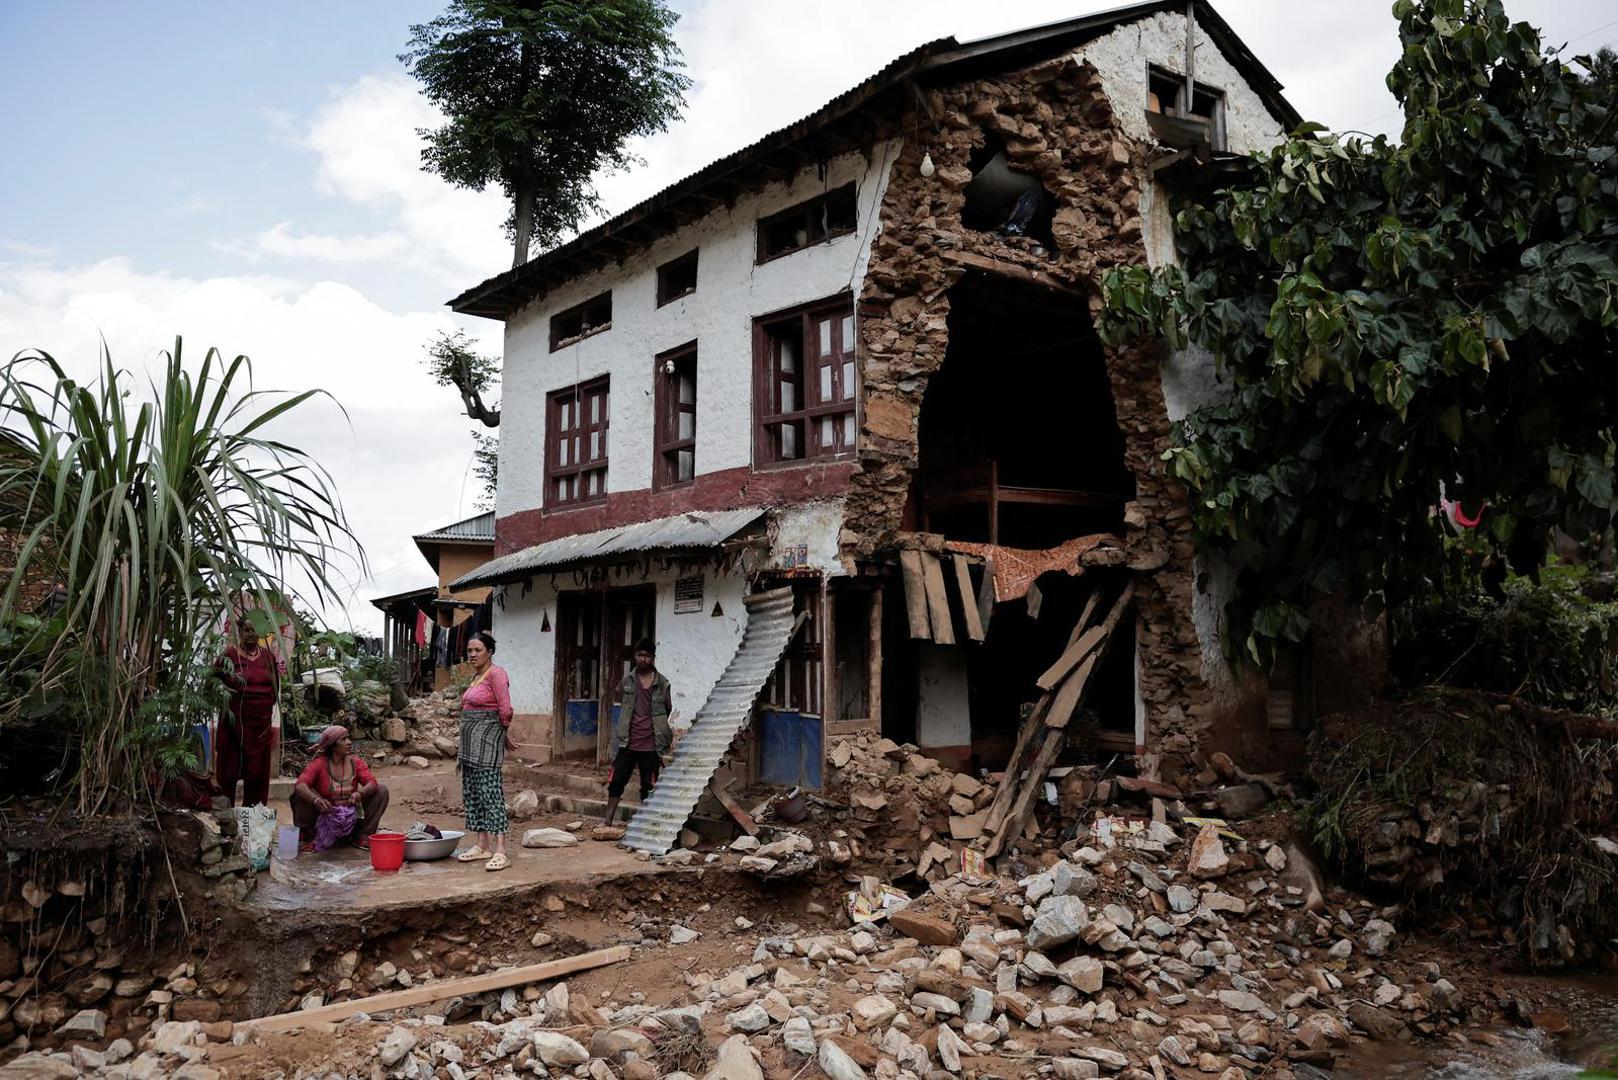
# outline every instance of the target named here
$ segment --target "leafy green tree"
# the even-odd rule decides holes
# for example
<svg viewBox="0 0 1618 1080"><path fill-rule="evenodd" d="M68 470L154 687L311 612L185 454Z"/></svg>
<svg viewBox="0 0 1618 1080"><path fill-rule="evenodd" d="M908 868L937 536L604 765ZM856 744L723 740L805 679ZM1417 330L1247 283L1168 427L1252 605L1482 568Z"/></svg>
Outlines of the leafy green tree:
<svg viewBox="0 0 1618 1080"><path fill-rule="evenodd" d="M597 173L624 169L636 161L625 146L629 139L662 131L678 116L690 81L681 71L681 56L671 32L677 16L657 0L453 0L444 16L412 27L409 49L399 57L447 119L442 127L421 132L429 144L423 150L423 167L456 185L482 191L490 182L499 184L514 206L506 227L514 239L514 267L526 262L530 241L551 244L600 205L592 182Z"/></svg>
<svg viewBox="0 0 1618 1080"><path fill-rule="evenodd" d="M352 559L365 562L327 473L318 462L272 435L272 425L318 393L277 396L251 389L247 357L226 361L213 349L194 371L184 366L178 338L149 396L104 353L99 381L82 384L45 353L25 351L0 370L0 533L16 537L15 560L0 575L0 760L20 746L49 745L58 756L32 759L34 781L73 787L81 814L105 810L123 798L150 794L149 780L179 766L190 725L218 707L221 684L209 674L220 643L214 630L229 598L251 592L268 611L288 598L340 603L345 590L338 570ZM42 579L58 585L57 605L39 613L31 585Z"/></svg>
<svg viewBox="0 0 1618 1080"><path fill-rule="evenodd" d="M485 403L485 396L493 391L501 369L498 358L477 352L470 337L460 330L453 333L442 332L426 346L428 372L439 385L456 389L460 393L468 416L491 428L500 425L499 402ZM498 438L474 430L473 471L483 489L478 501L480 509L492 509L496 486L498 461Z"/></svg>
<svg viewBox="0 0 1618 1080"><path fill-rule="evenodd" d="M498 358L477 352L472 339L463 331L458 330L453 333L441 332L426 346L428 371L438 385L456 389L461 395L467 415L487 427L497 427L501 421L498 403L486 404L483 396L491 391L500 374L500 362Z"/></svg>
<svg viewBox="0 0 1618 1080"><path fill-rule="evenodd" d="M1250 161L1250 184L1180 208L1177 229L1183 267L1119 268L1106 274L1102 331L1113 344L1157 334L1170 347L1200 346L1211 353L1230 390L1227 399L1196 410L1177 426L1165 464L1190 489L1198 541L1237 550L1246 568L1229 608L1227 648L1263 662L1273 641L1303 636L1313 600L1331 594L1393 605L1436 587L1448 556L1441 498L1488 509L1480 529L1483 546L1525 571L1543 562L1552 526L1581 537L1610 526L1613 502L1614 423L1618 420L1618 264L1618 123L1586 60L1568 62L1543 50L1536 29L1509 21L1499 0L1398 0L1402 55L1387 80L1406 113L1401 141L1329 136L1312 124Z"/></svg>

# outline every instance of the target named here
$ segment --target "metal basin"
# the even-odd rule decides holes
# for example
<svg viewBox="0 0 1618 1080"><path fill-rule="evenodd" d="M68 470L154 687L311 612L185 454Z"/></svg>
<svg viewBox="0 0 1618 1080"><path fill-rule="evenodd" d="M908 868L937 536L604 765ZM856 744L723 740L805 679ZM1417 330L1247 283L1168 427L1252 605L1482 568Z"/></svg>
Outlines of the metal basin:
<svg viewBox="0 0 1618 1080"><path fill-rule="evenodd" d="M441 839L412 840L407 839L404 844L404 858L408 861L429 861L443 858L451 854L465 834L459 830L443 830Z"/></svg>

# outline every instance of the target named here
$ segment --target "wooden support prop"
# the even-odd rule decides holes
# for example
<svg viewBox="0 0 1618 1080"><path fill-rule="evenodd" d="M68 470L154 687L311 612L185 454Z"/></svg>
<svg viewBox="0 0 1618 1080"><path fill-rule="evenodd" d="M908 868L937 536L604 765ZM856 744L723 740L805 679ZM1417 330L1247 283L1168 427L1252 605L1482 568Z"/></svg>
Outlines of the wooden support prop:
<svg viewBox="0 0 1618 1080"><path fill-rule="evenodd" d="M942 645L955 644L952 618L941 565L936 557L930 553L922 553L925 591L931 620L933 641Z"/></svg>
<svg viewBox="0 0 1618 1080"><path fill-rule="evenodd" d="M965 624L969 635L973 641L984 641L985 631L975 599L975 591L972 586L968 563L963 556L956 554L952 558L958 589L960 594Z"/></svg>
<svg viewBox="0 0 1618 1080"><path fill-rule="evenodd" d="M756 836L758 831L757 827L752 817L731 797L727 791L716 785L710 785L710 789L715 797L741 829L749 836Z"/></svg>
<svg viewBox="0 0 1618 1080"><path fill-rule="evenodd" d="M1004 777L991 804L983 826L983 833L988 834L995 832L1004 820L1014 798L1019 780L1028 757L1032 751L1036 733L1045 729L1045 717L1051 704L1051 695L1044 695L1022 726L1005 770Z"/></svg>
<svg viewBox="0 0 1618 1080"><path fill-rule="evenodd" d="M467 996L556 978L561 976L626 960L632 954L629 946L617 946L566 958L419 986L406 990L381 994L325 1006L239 1022L235 1026L237 1031L275 1032L310 1026L318 1023L340 1021L361 1013L374 1014L422 1005L458 996Z"/></svg>
<svg viewBox="0 0 1618 1080"><path fill-rule="evenodd" d="M1021 835L1032 814L1034 804L1043 785L1045 775L1060 753L1066 741L1066 728L1042 727L1044 737L1023 781L1017 791L1016 797L1006 818L992 838L985 852L986 858L996 858L1008 842Z"/></svg>
<svg viewBox="0 0 1618 1080"><path fill-rule="evenodd" d="M932 633L928 616L928 608L921 551L907 549L900 552L900 559L905 595L909 632L912 639L932 640Z"/></svg>
<svg viewBox="0 0 1618 1080"><path fill-rule="evenodd" d="M1091 627L1078 637L1050 667L1036 680L1036 684L1041 690L1050 691L1057 687L1075 667L1091 653L1102 637L1101 627Z"/></svg>
<svg viewBox="0 0 1618 1080"><path fill-rule="evenodd" d="M1098 657L1093 652L1074 673L1064 680L1055 695L1045 721L1046 725L1053 728L1065 728L1088 688Z"/></svg>

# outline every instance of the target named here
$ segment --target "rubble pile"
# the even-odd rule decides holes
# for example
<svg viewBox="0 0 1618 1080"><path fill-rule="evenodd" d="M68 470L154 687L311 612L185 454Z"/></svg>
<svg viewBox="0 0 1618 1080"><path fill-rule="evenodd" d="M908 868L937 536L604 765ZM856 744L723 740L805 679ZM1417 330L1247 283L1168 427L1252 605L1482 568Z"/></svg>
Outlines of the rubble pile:
<svg viewBox="0 0 1618 1080"><path fill-rule="evenodd" d="M1217 821L1144 821L1102 814L1019 879L946 874L910 903L835 931L727 917L707 906L627 916L639 960L690 948L682 999L653 1006L631 976L592 996L562 983L509 989L481 1000L437 1002L418 1017L358 1017L341 1025L304 1075L466 1076L697 1077L715 1080L795 1075L810 1067L839 1080L989 1076L1120 1077L1126 1080L1198 1075L1234 1080L1311 1075L1353 1041L1457 1033L1459 1024L1492 1021L1497 1002L1458 990L1463 974L1402 953L1396 913L1337 892L1328 904L1300 851L1266 840L1249 840ZM101 1050L78 1048L33 1056L35 1065L117 1077L264 1075L277 1052L273 1037L171 1014L141 1038ZM342 958L349 980L370 992L408 985L411 976L390 964L362 967L352 952ZM709 919L703 932L685 924Z"/></svg>
<svg viewBox="0 0 1618 1080"><path fill-rule="evenodd" d="M827 756L831 769L828 795L849 808L842 823L861 867L894 881L912 872L924 880L947 872L947 866L958 865L958 856L949 843L963 844L981 836L984 817L996 791L997 774L978 778L949 770L914 747L868 733L860 733L835 740Z"/></svg>

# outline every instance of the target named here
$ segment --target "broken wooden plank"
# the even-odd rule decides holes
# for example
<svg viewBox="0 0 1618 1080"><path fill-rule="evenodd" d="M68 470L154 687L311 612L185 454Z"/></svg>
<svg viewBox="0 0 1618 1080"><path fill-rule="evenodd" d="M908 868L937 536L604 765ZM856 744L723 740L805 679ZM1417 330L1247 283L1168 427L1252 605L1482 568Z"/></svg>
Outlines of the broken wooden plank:
<svg viewBox="0 0 1618 1080"><path fill-rule="evenodd" d="M915 639L932 640L932 631L930 626L921 551L907 549L900 552L900 558L910 638Z"/></svg>
<svg viewBox="0 0 1618 1080"><path fill-rule="evenodd" d="M937 557L930 553L922 553L922 560L925 590L931 622L933 640L938 644L945 645L955 644L953 622L941 565Z"/></svg>
<svg viewBox="0 0 1618 1080"><path fill-rule="evenodd" d="M1014 798L1027 756L1031 753L1036 733L1045 727L1044 720L1051 703L1051 695L1046 695L1041 699L1022 726L1006 767L1002 781L991 804L986 818L984 831L991 833L996 831L1006 815Z"/></svg>
<svg viewBox="0 0 1618 1080"><path fill-rule="evenodd" d="M717 785L710 785L711 792L738 826L749 836L757 836L758 829L752 817L722 788Z"/></svg>
<svg viewBox="0 0 1618 1080"><path fill-rule="evenodd" d="M1083 699L1096 665L1097 655L1093 652L1074 673L1065 680L1057 691L1045 720L1046 726L1054 728L1064 728Z"/></svg>
<svg viewBox="0 0 1618 1080"><path fill-rule="evenodd" d="M1020 835L1031 817L1035 802L1043 786L1045 773L1058 757L1066 739L1066 728L1042 727L1044 737L1023 781L1018 787L1016 797L1006 818L992 838L984 854L988 859L998 856L1009 840Z"/></svg>
<svg viewBox="0 0 1618 1080"><path fill-rule="evenodd" d="M985 631L975 599L975 591L972 586L968 563L963 556L956 554L952 558L958 589L961 597L964 620L968 634L973 641L984 641Z"/></svg>
<svg viewBox="0 0 1618 1080"><path fill-rule="evenodd" d="M422 1005L458 996L468 996L541 981L626 960L632 954L629 946L616 946L566 958L418 986L407 990L385 993L320 1007L243 1021L236 1024L236 1031L276 1032L346 1019L360 1013L374 1014Z"/></svg>
<svg viewBox="0 0 1618 1080"><path fill-rule="evenodd" d="M1042 690L1049 691L1055 689L1080 662L1085 659L1102 639L1102 631L1100 627L1091 627L1081 635L1064 652L1036 681L1036 685Z"/></svg>
<svg viewBox="0 0 1618 1080"><path fill-rule="evenodd" d="M1029 618L1037 621L1043 604L1043 592L1039 587L1036 581L1029 583L1025 597L1026 612Z"/></svg>
<svg viewBox="0 0 1618 1080"><path fill-rule="evenodd" d="M996 601L994 581L995 568L993 559L985 557L984 570L977 596L977 607L980 624L986 627L991 621Z"/></svg>
<svg viewBox="0 0 1618 1080"><path fill-rule="evenodd" d="M1096 643L1078 670L1064 681L1046 718L1047 725L1053 727L1065 727L1076 709L1082 704L1090 686L1091 676L1105 658L1112 644L1112 636L1133 597L1133 582L1125 586L1102 623L1091 632L1097 634Z"/></svg>

